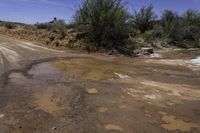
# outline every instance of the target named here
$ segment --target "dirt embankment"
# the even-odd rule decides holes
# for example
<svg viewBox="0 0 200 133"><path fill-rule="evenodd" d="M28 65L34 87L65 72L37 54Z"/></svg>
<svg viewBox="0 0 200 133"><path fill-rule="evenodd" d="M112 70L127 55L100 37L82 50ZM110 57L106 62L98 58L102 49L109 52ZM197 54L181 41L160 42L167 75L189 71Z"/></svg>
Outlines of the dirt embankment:
<svg viewBox="0 0 200 133"><path fill-rule="evenodd" d="M48 47L55 48L75 48L84 49L86 45L85 44L82 40L82 39L84 36L84 34L83 33L75 32L75 31L71 29L67 31L65 36L62 38L60 38L59 34L51 31L43 30L38 30L32 29L34 30L20 28L16 29L10 29L0 28L0 34L5 35L19 39L26 40L34 42L37 42L37 44Z"/></svg>

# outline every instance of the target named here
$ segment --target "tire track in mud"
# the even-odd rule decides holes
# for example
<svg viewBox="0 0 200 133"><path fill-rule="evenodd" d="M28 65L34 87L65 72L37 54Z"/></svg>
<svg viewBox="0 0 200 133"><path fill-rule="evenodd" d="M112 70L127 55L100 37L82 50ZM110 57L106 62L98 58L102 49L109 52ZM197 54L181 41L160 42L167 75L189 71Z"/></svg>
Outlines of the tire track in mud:
<svg viewBox="0 0 200 133"><path fill-rule="evenodd" d="M6 67L9 63L2 52L0 50L0 87L3 87L3 85L5 82L6 75L5 77L5 75L7 74L3 73L8 71L8 68Z"/></svg>
<svg viewBox="0 0 200 133"><path fill-rule="evenodd" d="M83 132L84 126L83 128L84 124L84 120L85 121L84 117L86 114L85 115L86 109L85 96L85 92L79 87L75 87L77 88L73 90L74 94L74 95L70 101L70 105L71 111L67 114L66 119L67 123L68 123L65 128L68 128L68 132L73 133L79 133Z"/></svg>
<svg viewBox="0 0 200 133"><path fill-rule="evenodd" d="M64 116L65 120L65 124L58 129L55 133L86 133L84 132L91 133L95 132L97 133L96 129L97 129L95 125L94 124L94 116L92 119L90 116L90 111L91 107L88 106L85 100L86 100L86 96L87 94L84 88L83 88L79 86L75 86L73 90L73 95L71 99L69 104L71 109L70 112L66 113Z"/></svg>

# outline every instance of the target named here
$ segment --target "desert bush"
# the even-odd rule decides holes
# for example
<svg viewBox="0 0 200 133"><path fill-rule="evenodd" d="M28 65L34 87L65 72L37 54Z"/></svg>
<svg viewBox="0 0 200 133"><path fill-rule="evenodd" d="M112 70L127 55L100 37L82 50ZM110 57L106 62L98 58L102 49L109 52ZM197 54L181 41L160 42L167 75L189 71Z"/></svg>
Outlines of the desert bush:
<svg viewBox="0 0 200 133"><path fill-rule="evenodd" d="M129 29L128 18L129 20L128 14L122 2L122 0L85 0L79 8L76 13L74 18L75 22L78 27L82 27L79 29L88 33L87 38L91 44L96 45L94 46L98 48L113 49L111 48L116 49L122 46L126 45L127 38L128 38Z"/></svg>
<svg viewBox="0 0 200 133"><path fill-rule="evenodd" d="M38 29L48 29L49 27L49 23L38 23L35 25L37 28Z"/></svg>
<svg viewBox="0 0 200 133"><path fill-rule="evenodd" d="M16 24L9 22L5 22L4 21L3 26L8 29L12 29L16 28Z"/></svg>
<svg viewBox="0 0 200 133"><path fill-rule="evenodd" d="M54 32L58 33L59 37L59 39L63 39L64 38L66 34L65 35L66 25L64 21L65 20L56 20L56 22L55 20L51 26L51 28Z"/></svg>
<svg viewBox="0 0 200 133"><path fill-rule="evenodd" d="M156 17L156 16L153 10L153 6L151 5L147 6L143 6L139 11L135 11L133 15L132 16L132 20L134 27L135 28L139 30L140 30L141 33L145 33L144 32L153 28L153 22L155 21Z"/></svg>

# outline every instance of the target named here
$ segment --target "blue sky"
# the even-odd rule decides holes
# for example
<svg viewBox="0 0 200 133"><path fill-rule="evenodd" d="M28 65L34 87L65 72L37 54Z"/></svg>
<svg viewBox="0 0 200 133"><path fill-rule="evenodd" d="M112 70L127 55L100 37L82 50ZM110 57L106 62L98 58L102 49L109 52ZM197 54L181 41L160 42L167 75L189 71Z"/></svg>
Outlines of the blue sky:
<svg viewBox="0 0 200 133"><path fill-rule="evenodd" d="M60 18L69 21L72 17L77 7L81 4L83 0L0 0L0 20L12 21L29 23L44 22L51 20L54 17ZM155 12L159 14L165 9L171 9L179 13L180 15L184 11L190 8L196 10L200 11L200 0L123 0L127 2L127 7L129 11L137 10L143 6L144 5L146 5L153 4Z"/></svg>

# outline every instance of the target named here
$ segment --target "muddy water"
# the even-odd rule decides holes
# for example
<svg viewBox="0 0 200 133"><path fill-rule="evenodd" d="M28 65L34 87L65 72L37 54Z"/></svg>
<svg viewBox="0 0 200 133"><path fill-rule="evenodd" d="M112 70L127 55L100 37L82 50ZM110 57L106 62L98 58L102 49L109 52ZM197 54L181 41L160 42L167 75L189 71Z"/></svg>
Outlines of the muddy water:
<svg viewBox="0 0 200 133"><path fill-rule="evenodd" d="M189 50L177 50L165 52L161 52L163 58L172 59L193 59L198 57L199 55L200 57L200 49L191 49Z"/></svg>
<svg viewBox="0 0 200 133"><path fill-rule="evenodd" d="M178 129L182 132L190 131L189 130L193 127L194 129L194 127L198 128L199 126L198 124L190 122L186 122L181 119L178 119L174 116L166 114L168 113L161 112L162 116L163 114L162 120L165 121L166 124L162 124L162 127L170 130L174 130Z"/></svg>
<svg viewBox="0 0 200 133"><path fill-rule="evenodd" d="M117 57L110 59L105 59L85 58L53 61L36 65L32 67L29 71L24 74L20 73L13 73L9 76L9 80L7 86L0 90L0 132L7 133L85 133L111 133L115 132L134 133L132 132L140 133L151 132L156 133L175 132L176 130L182 132L200 132L200 79L200 71L196 70L195 71L183 64L177 66L173 64L157 63L158 59L150 61L145 59L140 60ZM159 112L168 112L164 114Z"/></svg>

